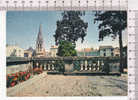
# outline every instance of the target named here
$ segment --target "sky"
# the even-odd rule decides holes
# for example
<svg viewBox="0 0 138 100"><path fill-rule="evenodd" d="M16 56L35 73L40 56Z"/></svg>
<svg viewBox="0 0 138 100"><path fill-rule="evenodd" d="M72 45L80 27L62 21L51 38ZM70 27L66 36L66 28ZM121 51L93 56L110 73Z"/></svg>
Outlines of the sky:
<svg viewBox="0 0 138 100"><path fill-rule="evenodd" d="M29 49L27 48L32 47L35 49L37 34L38 36L39 27L40 23L42 26L42 33L44 41L44 46L47 51L49 51L51 46L54 45L55 45L55 40L53 36L55 34L56 26L56 21L62 19L61 13L63 12L61 11L8 11L7 13L6 28L7 26L6 40L6 44L11 45L17 45L22 48L25 49ZM80 39L76 43L76 49L79 50L83 49L84 48L91 48L98 49L100 45L101 46L106 45L110 45L114 47L118 47L118 38L113 41L111 37L107 37L103 39L105 40L100 42L98 40L98 24L94 24L94 20L93 22L94 17L94 13L91 11L86 11L85 16L82 17L82 19L86 22L88 22L88 25L87 34L83 43L82 44ZM125 46L127 43L127 30L124 30L123 33L123 45Z"/></svg>

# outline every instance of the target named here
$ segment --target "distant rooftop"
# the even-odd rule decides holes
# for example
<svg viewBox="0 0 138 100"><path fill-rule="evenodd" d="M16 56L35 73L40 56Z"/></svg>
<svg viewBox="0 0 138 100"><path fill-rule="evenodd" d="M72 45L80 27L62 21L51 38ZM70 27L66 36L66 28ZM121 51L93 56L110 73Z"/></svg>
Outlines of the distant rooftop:
<svg viewBox="0 0 138 100"><path fill-rule="evenodd" d="M52 45L51 48L58 48L58 46Z"/></svg>
<svg viewBox="0 0 138 100"><path fill-rule="evenodd" d="M112 46L100 46L99 49L107 49L114 48Z"/></svg>

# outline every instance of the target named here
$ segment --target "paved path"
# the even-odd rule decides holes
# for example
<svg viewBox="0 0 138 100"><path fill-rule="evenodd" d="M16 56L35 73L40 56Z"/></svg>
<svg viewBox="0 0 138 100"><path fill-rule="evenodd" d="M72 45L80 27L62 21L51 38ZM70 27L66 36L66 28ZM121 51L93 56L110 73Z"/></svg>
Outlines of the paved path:
<svg viewBox="0 0 138 100"><path fill-rule="evenodd" d="M25 82L19 84L14 87L10 88L7 89L7 95L10 96L117 96L126 96L127 94L127 79L126 75L124 76L119 77L117 76L72 76L54 75L47 75L46 72L42 73L43 74L32 76L34 77L30 79Z"/></svg>

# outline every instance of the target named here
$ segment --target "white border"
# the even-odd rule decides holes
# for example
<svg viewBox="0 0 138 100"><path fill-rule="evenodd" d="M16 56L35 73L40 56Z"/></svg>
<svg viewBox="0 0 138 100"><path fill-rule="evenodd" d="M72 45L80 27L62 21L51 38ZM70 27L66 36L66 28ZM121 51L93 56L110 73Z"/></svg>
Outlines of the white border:
<svg viewBox="0 0 138 100"><path fill-rule="evenodd" d="M6 47L5 49L6 43L6 11L0 11L0 66L1 64L0 69L0 98L3 100L16 100L20 99L22 100L26 99L30 100L31 99L35 100L38 99L42 100L46 99L49 100L53 99L64 100L74 99L74 100L78 99L79 100L85 99L88 100L92 99L99 100L103 99L101 100L126 100L128 99L127 96L123 97L124 96L119 97L119 96L101 97L7 97L6 94L6 66L5 68L6 64ZM131 10L129 9L137 10L138 8L137 3L138 5L138 0L129 0L128 3L129 4L128 9ZM132 72L128 70L130 74ZM129 42L129 37L128 40ZM24 0L26 1L28 0Z"/></svg>
<svg viewBox="0 0 138 100"><path fill-rule="evenodd" d="M3 100L24 100L24 99L28 100L32 99L30 100L52 100L50 99L55 100L70 100L70 99L74 100L78 99L76 100L84 100L82 99L89 100L93 99L96 100L127 100L127 96L111 96L95 97L7 97L6 94L6 11L0 11L0 66L1 64L0 69L0 98Z"/></svg>

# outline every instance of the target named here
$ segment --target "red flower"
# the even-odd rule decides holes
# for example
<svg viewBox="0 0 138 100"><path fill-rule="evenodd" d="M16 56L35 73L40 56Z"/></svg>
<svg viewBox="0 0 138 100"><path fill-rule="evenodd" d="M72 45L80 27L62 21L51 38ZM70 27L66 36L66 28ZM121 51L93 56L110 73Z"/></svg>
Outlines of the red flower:
<svg viewBox="0 0 138 100"><path fill-rule="evenodd" d="M29 78L25 77L25 81L26 80Z"/></svg>
<svg viewBox="0 0 138 100"><path fill-rule="evenodd" d="M15 86L15 82L12 82L11 85L12 87Z"/></svg>
<svg viewBox="0 0 138 100"><path fill-rule="evenodd" d="M20 72L21 77L24 73L22 72Z"/></svg>
<svg viewBox="0 0 138 100"><path fill-rule="evenodd" d="M31 77L30 76L29 72L27 75L27 78Z"/></svg>
<svg viewBox="0 0 138 100"><path fill-rule="evenodd" d="M11 76L15 76L17 75L12 73Z"/></svg>

